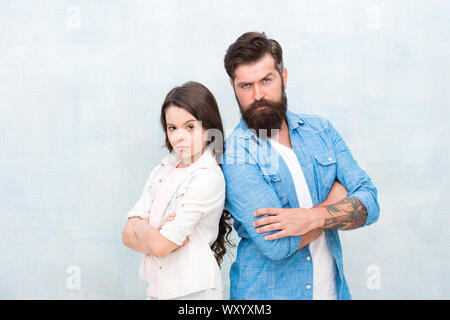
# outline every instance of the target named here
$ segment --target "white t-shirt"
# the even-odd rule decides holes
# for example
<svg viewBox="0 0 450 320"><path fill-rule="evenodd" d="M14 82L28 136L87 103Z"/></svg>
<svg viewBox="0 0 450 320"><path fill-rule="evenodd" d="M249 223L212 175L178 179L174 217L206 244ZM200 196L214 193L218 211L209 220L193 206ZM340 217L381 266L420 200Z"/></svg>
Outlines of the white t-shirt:
<svg viewBox="0 0 450 320"><path fill-rule="evenodd" d="M321 300L323 299L332 300L337 299L335 262L327 243L324 231L319 237L312 241L309 245L313 267L313 300ZM313 207L311 196L302 170L295 153L292 149L279 143L273 139L269 139L272 145L279 153L287 165L291 173L295 187L300 208L308 209Z"/></svg>

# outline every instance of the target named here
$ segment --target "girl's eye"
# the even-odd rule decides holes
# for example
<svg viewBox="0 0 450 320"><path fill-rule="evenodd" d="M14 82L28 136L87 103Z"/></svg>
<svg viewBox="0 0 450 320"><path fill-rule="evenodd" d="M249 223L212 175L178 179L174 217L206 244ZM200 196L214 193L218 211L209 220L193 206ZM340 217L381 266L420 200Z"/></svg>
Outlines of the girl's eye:
<svg viewBox="0 0 450 320"><path fill-rule="evenodd" d="M168 129L170 131L174 131L176 128L172 126L169 126Z"/></svg>
<svg viewBox="0 0 450 320"><path fill-rule="evenodd" d="M194 129L194 125L188 125L187 128L189 130L193 130Z"/></svg>

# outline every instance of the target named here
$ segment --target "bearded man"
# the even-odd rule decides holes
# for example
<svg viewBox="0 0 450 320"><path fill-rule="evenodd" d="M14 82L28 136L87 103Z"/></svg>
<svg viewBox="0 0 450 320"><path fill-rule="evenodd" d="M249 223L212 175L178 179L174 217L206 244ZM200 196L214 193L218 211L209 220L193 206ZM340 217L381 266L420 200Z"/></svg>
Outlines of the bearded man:
<svg viewBox="0 0 450 320"><path fill-rule="evenodd" d="M227 139L222 164L226 185L226 208L233 216L235 228L240 238L236 259L230 269L230 299L351 299L343 268L342 251L338 230L351 230L372 224L379 219L379 208L376 189L367 173L359 167L341 136L329 121L319 116L292 113L289 109L285 91L287 83L287 70L283 64L282 48L277 41L267 38L264 33L248 32L239 37L227 50L224 62L242 117L238 125Z"/></svg>

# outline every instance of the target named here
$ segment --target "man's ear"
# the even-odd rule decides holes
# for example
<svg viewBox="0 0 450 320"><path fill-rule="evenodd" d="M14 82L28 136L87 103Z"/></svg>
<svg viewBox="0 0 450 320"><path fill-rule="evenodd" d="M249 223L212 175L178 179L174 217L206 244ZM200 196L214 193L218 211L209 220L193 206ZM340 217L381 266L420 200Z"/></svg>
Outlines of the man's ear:
<svg viewBox="0 0 450 320"><path fill-rule="evenodd" d="M231 77L230 79L230 83L233 89L234 89L234 81Z"/></svg>
<svg viewBox="0 0 450 320"><path fill-rule="evenodd" d="M284 89L288 88L287 87L287 77L288 73L286 68L284 68L283 71L282 80L284 85Z"/></svg>

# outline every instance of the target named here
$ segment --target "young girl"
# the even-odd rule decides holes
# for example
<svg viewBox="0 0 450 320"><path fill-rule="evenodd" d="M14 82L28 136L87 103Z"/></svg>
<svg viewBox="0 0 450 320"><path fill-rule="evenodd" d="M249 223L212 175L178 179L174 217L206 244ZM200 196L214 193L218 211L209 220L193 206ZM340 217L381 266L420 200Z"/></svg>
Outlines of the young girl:
<svg viewBox="0 0 450 320"><path fill-rule="evenodd" d="M225 181L220 167L217 162L223 151L223 127L216 100L210 91L200 83L188 82L182 86L172 89L166 97L161 110L161 121L166 137L166 146L170 152L151 173L145 184L143 192L137 203L128 213L128 220L122 235L122 241L127 247L144 254L140 265L139 276L149 284L147 291L148 299L223 299L223 291L221 275L219 266L226 251L225 245L231 230L229 213L224 210L225 192Z"/></svg>

